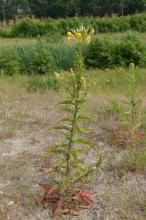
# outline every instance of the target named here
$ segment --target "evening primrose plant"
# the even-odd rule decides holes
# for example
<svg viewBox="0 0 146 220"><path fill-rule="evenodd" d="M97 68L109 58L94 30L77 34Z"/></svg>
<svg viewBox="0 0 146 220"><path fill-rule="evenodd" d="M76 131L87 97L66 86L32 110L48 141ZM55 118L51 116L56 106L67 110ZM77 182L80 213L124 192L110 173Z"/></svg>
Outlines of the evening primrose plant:
<svg viewBox="0 0 146 220"><path fill-rule="evenodd" d="M123 135L124 136L116 139L117 141L128 145L132 150L137 148L139 144L140 146L139 140L141 140L144 135L144 131L142 129L141 131L142 124L141 119L141 115L142 101L139 95L138 87L137 82L137 70L134 64L132 62L129 67L129 75L128 80L127 97L127 101L124 101L127 107L127 110L123 112L121 125L125 127L125 128L126 129L122 130L116 132Z"/></svg>
<svg viewBox="0 0 146 220"><path fill-rule="evenodd" d="M78 41L78 48L74 58L75 63L73 71L71 69L70 79L67 86L68 98L60 103L62 105L66 115L55 128L56 129L60 130L63 135L63 137L60 142L56 145L49 148L48 152L53 154L58 155L58 160L52 168L51 173L51 182L46 185L41 185L44 190L44 200L51 206L55 198L56 202L52 211L54 215L57 212L65 212L66 209L69 214L73 211L71 210L77 211L79 205L91 205L95 203L90 197L90 193L82 191L86 183L91 177L95 171L101 164L101 158L98 158L97 161L92 164L85 164L84 161L86 153L90 146L90 143L83 138L81 138L81 134L89 132L89 130L82 127L81 125L83 121L89 118L84 114L82 114L82 110L86 101L85 98L88 92L88 85L86 81L85 74L84 61L83 54L83 50L86 45L90 43L91 37L94 32L93 30L89 31L89 30L82 27L81 28L67 33L67 37L69 41L74 39Z"/></svg>

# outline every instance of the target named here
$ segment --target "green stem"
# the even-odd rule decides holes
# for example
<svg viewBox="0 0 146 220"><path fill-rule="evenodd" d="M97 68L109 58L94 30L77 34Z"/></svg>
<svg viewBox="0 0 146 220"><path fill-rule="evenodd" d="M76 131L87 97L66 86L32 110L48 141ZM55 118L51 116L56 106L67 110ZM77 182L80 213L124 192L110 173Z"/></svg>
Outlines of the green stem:
<svg viewBox="0 0 146 220"><path fill-rule="evenodd" d="M72 148L72 144L73 140L74 132L76 121L78 109L78 105L76 101L75 105L75 109L72 123L70 134L70 139L68 148L67 157L67 163L66 172L68 176L70 172L70 155Z"/></svg>

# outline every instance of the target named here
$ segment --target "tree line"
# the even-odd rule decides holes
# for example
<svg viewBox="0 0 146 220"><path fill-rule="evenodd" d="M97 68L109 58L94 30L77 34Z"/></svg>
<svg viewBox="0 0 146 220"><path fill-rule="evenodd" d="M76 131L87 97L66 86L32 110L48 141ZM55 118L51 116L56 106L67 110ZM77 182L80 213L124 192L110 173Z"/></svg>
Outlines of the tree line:
<svg viewBox="0 0 146 220"><path fill-rule="evenodd" d="M146 0L0 0L0 20L3 21L8 21L12 19L15 20L17 16L27 15L34 16L38 18L50 17L57 18L64 17L62 18L77 16L111 16L112 14L123 15L131 14L144 11L146 6Z"/></svg>

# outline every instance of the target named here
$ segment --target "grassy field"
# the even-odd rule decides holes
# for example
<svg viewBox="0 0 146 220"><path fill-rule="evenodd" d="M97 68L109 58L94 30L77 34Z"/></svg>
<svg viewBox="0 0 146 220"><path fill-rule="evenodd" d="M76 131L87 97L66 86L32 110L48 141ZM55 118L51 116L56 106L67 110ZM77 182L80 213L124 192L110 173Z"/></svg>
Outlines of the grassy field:
<svg viewBox="0 0 146 220"><path fill-rule="evenodd" d="M37 39L36 38L32 39L34 38L0 38L0 47L10 46L15 45L13 46L17 45L28 44L36 43ZM107 38L108 35L108 39L118 40L122 37L127 35L127 33L131 33L129 30L129 32L119 33L110 33L106 34L105 32L105 34L99 33L97 36L100 38ZM146 42L146 33L131 32L134 33L135 33L138 38L144 42ZM42 36L41 39L45 39L46 41L46 39L51 42L53 41L52 37L49 35L45 35L47 36ZM64 36L60 37L60 35L58 36L56 36L54 40L55 41L59 39L60 40L66 41L66 38Z"/></svg>
<svg viewBox="0 0 146 220"><path fill-rule="evenodd" d="M13 46L18 45L27 44L31 43L35 43L37 41L35 39L31 39L21 38L0 38L0 47L5 47L15 45Z"/></svg>
<svg viewBox="0 0 146 220"><path fill-rule="evenodd" d="M65 86L70 75L70 71L58 71L61 79L59 90L50 90L48 89L31 92L27 90L26 85L32 76L16 74L11 77L1 74L0 79L0 180L0 220L40 220L51 219L48 209L44 209L40 199L41 191L39 185L42 179L50 170L51 164L55 164L57 158L45 154L48 148L58 142L61 136L60 133L50 129L61 119L63 114L58 103L67 97ZM113 143L114 131L119 128L122 113L127 110L126 104L129 82L129 69L120 68L100 70L101 69L94 69L87 70L87 81L89 85L89 92L87 98L87 103L84 110L91 118L86 124L90 129L90 133L86 135L87 140L92 143L92 147L89 151L86 159L87 162L94 161L97 152L103 156L102 169L96 172L96 176L90 187L93 193L93 197L96 203L92 208L84 209L76 217L66 216L56 218L56 219L89 220L100 219L107 220L146 220L146 154L145 145L146 141L144 136L142 147L136 159L128 155L126 146ZM142 100L142 105L140 117L142 122L141 128L146 132L146 101L145 97L146 89L146 69L142 68L137 68L138 94ZM35 44L37 39L16 39L0 39L0 48L14 45ZM107 38L117 40L127 33L119 34L98 34L102 38ZM144 42L146 41L146 34L137 33L138 37ZM44 80L49 77L45 75L39 77Z"/></svg>

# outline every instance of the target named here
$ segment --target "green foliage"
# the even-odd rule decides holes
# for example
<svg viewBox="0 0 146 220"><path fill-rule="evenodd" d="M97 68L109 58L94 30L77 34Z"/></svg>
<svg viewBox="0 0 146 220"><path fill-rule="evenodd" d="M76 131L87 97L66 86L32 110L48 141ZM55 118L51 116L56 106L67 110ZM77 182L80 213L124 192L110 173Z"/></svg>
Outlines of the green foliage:
<svg viewBox="0 0 146 220"><path fill-rule="evenodd" d="M137 65L141 65L144 61L145 57L145 50L146 48L144 46L134 34L128 34L127 36L122 38L120 42L118 43L114 49L113 54L113 64L118 66L125 66L127 67L131 64L129 63L134 63L137 67Z"/></svg>
<svg viewBox="0 0 146 220"><path fill-rule="evenodd" d="M53 75L46 78L42 78L44 77L38 75L34 75L30 76L28 80L25 82L24 86L28 92L43 92L47 90L53 90L58 91L60 87L60 83L58 79L52 74Z"/></svg>
<svg viewBox="0 0 146 220"><path fill-rule="evenodd" d="M12 37L12 33L11 30L3 29L5 28L0 28L0 37L4 38L8 38Z"/></svg>
<svg viewBox="0 0 146 220"><path fill-rule="evenodd" d="M116 101L118 100L112 99L109 104L108 108L109 112L116 114L119 116L123 115L124 109L120 102Z"/></svg>
<svg viewBox="0 0 146 220"><path fill-rule="evenodd" d="M137 75L136 70L134 64L131 64L130 67L130 72L128 88L128 100L126 103L128 106L128 108L126 112L125 113L125 119L124 124L127 126L128 130L128 136L130 145L132 148L137 147L137 142L138 130L141 126L142 123L141 122L140 117L142 101L139 97L137 86Z"/></svg>
<svg viewBox="0 0 146 220"><path fill-rule="evenodd" d="M15 20L16 15L18 15L22 17L27 14L28 15L34 15L38 18L42 18L50 16L56 18L64 17L62 18L77 16L75 15L84 16L112 16L112 14L122 15L133 14L137 12L139 12L144 11L144 7L146 2L145 0L110 0L97 0L99 1L91 0L56 0L27 0L29 1L24 0L8 1L0 0L0 21L4 21Z"/></svg>
<svg viewBox="0 0 146 220"><path fill-rule="evenodd" d="M116 42L114 42L110 40L95 38L87 48L86 47L85 54L85 62L87 66L102 68L106 68L118 66L128 67L131 62L135 64L136 65L141 65L145 63L144 59L145 57L145 51L146 49L144 45L140 42L136 36L132 34L128 34L128 35L124 37L120 40Z"/></svg>
<svg viewBox="0 0 146 220"><path fill-rule="evenodd" d="M143 145L144 136L145 134L143 130L141 130L142 126L141 117L141 109L142 101L139 96L137 84L137 72L135 67L133 63L129 66L130 71L128 79L128 88L127 93L128 91L127 97L128 95L127 101L124 101L126 108L120 116L121 116L121 120L120 129L114 133L119 135L119 137L115 139L118 143L123 144L127 146L131 152L134 150L139 151L140 149Z"/></svg>
<svg viewBox="0 0 146 220"><path fill-rule="evenodd" d="M81 112L81 107L85 102L85 97L87 93L87 87L86 82L83 76L84 76L83 58L80 52L76 54L75 67L74 72L70 73L72 74L71 80L68 87L68 91L70 95L70 97L59 104L64 105L63 109L67 114L67 116L61 120L59 125L54 128L61 130L64 136L64 140L57 145L49 149L49 153L59 154L62 159L59 162L59 164L55 165L53 169L53 176L60 175L60 187L64 186L68 187L75 182L77 178L87 172L89 168L87 168L79 162L78 158L82 155L83 156L85 152L85 146L88 147L91 145L89 143L80 137L80 133L88 131L86 129L82 128L80 124L82 119L86 118ZM76 173L73 177L72 174L74 172Z"/></svg>
<svg viewBox="0 0 146 220"><path fill-rule="evenodd" d="M87 94L88 88L85 78L85 74L83 53L82 49L84 44L80 43L79 47L76 53L74 58L75 62L74 70L71 71L70 79L68 83L67 90L69 97L65 100L60 103L63 107L64 112L66 113L66 117L61 120L58 126L54 127L62 133L63 137L59 144L49 148L47 152L59 155L58 162L53 166L51 178L52 180L51 184L55 186L55 185L62 197L69 189L72 190L71 194L75 193L76 188L75 187L75 183L77 182L81 183L82 181L87 180L88 176L92 174L93 170L101 164L101 160L97 160L97 162L89 165L84 163L80 161L80 158L84 158L87 151L85 150L90 147L90 143L84 139L81 135L83 133L87 133L89 130L82 127L82 121L87 119L86 115L82 114L82 109L86 101L85 98ZM77 37L76 31L74 32L76 37ZM82 29L83 31L86 29ZM57 181L56 176L58 179Z"/></svg>
<svg viewBox="0 0 146 220"><path fill-rule="evenodd" d="M12 56L12 54L10 54L4 53L2 59L0 61L0 71L1 73L9 76L13 76L13 75L21 73L20 72L20 64L16 56Z"/></svg>
<svg viewBox="0 0 146 220"><path fill-rule="evenodd" d="M59 69L68 70L74 66L74 56L76 48L72 47L66 43L61 44L60 42L60 44L56 44L48 45L48 47L54 58L56 65Z"/></svg>
<svg viewBox="0 0 146 220"><path fill-rule="evenodd" d="M32 63L32 71L35 73L40 74L44 74L48 73L52 74L53 72L56 68L56 66L54 58L48 48L46 48L45 44L40 41L38 41L38 42L35 49L34 59Z"/></svg>
<svg viewBox="0 0 146 220"><path fill-rule="evenodd" d="M25 18L19 21L17 22L19 23L14 24L14 26L12 28L12 34L15 38L16 36L19 37L24 37L24 36L28 37L32 37L37 36L39 35L39 31L38 26L39 20L38 22L29 18Z"/></svg>
<svg viewBox="0 0 146 220"><path fill-rule="evenodd" d="M87 48L85 51L85 64L88 66L96 67L101 68L105 68L110 67L112 66L113 52L113 43L109 41L105 40L102 40L98 38L95 38Z"/></svg>
<svg viewBox="0 0 146 220"><path fill-rule="evenodd" d="M2 48L0 52L0 71L7 72L9 71L5 70L10 62L15 63L12 67L11 76L15 72L19 72L23 74L48 74L50 75L55 72L56 69L68 70L74 66L74 60L73 58L78 46L75 44L71 46L67 43L50 43L43 39L38 39L37 43L27 44L14 46L10 46L6 48ZM145 66L146 64L145 60L146 54L146 48L144 44L133 34L129 34L121 39L114 42L113 40L101 39L96 37L92 40L90 45L87 45L83 53L84 57L84 62L86 67L97 67L102 69L120 67L128 67L131 62L138 66ZM116 87L114 77L109 79L105 79L102 81L100 86L104 87ZM17 71L14 70L14 66L16 67L17 64Z"/></svg>
<svg viewBox="0 0 146 220"><path fill-rule="evenodd" d="M77 17L69 18L65 19L61 18L57 20L51 18L40 20L26 18L19 20L15 23L12 26L12 30L10 29L9 31L5 31L1 28L0 35L2 37L12 36L17 37L34 37L41 36L47 34L52 34L52 33L56 34L57 32L64 35L71 29L74 29L82 25L87 26L91 26L95 29L95 33L106 33L111 32L109 33L130 31L145 32L146 30L146 14L144 13L142 14L135 14L137 15L118 17L118 16L98 18L92 17Z"/></svg>
<svg viewBox="0 0 146 220"><path fill-rule="evenodd" d="M120 163L121 167L119 168L126 170L141 172L145 171L146 165L146 150L143 150L139 151L135 150L131 151L131 150L127 152L122 156Z"/></svg>
<svg viewBox="0 0 146 220"><path fill-rule="evenodd" d="M47 87L49 90L53 90L58 91L59 87L60 89L60 84L59 80L55 77L54 76L50 76L50 78L49 76L46 82Z"/></svg>
<svg viewBox="0 0 146 220"><path fill-rule="evenodd" d="M46 84L44 80L41 76L36 76L34 75L30 77L25 84L26 85L24 85L28 92L41 92L45 91L47 87L46 88Z"/></svg>

